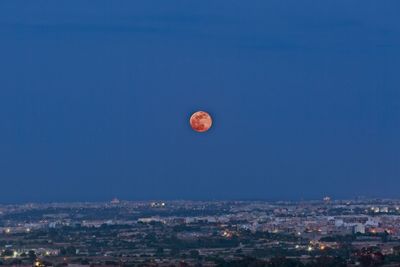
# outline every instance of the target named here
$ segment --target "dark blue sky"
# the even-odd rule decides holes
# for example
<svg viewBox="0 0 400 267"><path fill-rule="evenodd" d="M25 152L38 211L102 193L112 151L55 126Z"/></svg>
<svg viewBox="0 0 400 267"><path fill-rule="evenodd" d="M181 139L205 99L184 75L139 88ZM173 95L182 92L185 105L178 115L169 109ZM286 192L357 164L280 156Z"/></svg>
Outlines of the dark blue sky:
<svg viewBox="0 0 400 267"><path fill-rule="evenodd" d="M400 197L400 36L399 1L344 1L339 0L309 1L164 0L160 1L22 1L0 1L0 202L106 200L116 196L122 199L280 199L320 198L325 195L340 198L360 196ZM208 111L214 116L214 127L206 134L194 133L188 125L190 113L199 109Z"/></svg>

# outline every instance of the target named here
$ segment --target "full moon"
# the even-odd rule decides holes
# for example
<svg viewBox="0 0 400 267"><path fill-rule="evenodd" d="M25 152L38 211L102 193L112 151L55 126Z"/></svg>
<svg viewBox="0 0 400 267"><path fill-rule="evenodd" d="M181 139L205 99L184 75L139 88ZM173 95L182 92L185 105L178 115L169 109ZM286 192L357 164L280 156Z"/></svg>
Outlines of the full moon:
<svg viewBox="0 0 400 267"><path fill-rule="evenodd" d="M193 130L199 132L205 132L209 130L211 128L212 124L212 119L210 115L206 112L202 111L197 111L191 116L190 120L190 124Z"/></svg>

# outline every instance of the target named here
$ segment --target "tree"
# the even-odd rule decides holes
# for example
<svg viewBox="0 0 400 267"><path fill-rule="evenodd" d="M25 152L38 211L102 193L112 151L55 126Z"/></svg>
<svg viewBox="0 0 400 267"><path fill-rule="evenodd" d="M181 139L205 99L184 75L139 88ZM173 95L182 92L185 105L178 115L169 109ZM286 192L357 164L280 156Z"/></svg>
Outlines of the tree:
<svg viewBox="0 0 400 267"><path fill-rule="evenodd" d="M198 250L191 250L190 253L190 257L196 259L200 256L200 254Z"/></svg>
<svg viewBox="0 0 400 267"><path fill-rule="evenodd" d="M156 255L160 256L164 254L164 249L162 247L158 247L156 251Z"/></svg>
<svg viewBox="0 0 400 267"><path fill-rule="evenodd" d="M6 249L1 255L4 257L10 257L14 255L14 251L9 249Z"/></svg>
<svg viewBox="0 0 400 267"><path fill-rule="evenodd" d="M180 249L175 247L173 249L172 247L170 252L171 256L178 256L180 253Z"/></svg>
<svg viewBox="0 0 400 267"><path fill-rule="evenodd" d="M291 259L288 259L284 257L278 257L276 258L272 258L268 264L267 266L270 267L303 267L304 265L300 261Z"/></svg>
<svg viewBox="0 0 400 267"><path fill-rule="evenodd" d="M324 256L320 257L319 257L314 261L306 265L308 267L317 267L321 266L328 267L345 267L347 266L346 261L341 258L337 257L333 257Z"/></svg>
<svg viewBox="0 0 400 267"><path fill-rule="evenodd" d="M34 261L36 259L36 255L34 251L33 250L29 250L28 255L28 256L31 261Z"/></svg>

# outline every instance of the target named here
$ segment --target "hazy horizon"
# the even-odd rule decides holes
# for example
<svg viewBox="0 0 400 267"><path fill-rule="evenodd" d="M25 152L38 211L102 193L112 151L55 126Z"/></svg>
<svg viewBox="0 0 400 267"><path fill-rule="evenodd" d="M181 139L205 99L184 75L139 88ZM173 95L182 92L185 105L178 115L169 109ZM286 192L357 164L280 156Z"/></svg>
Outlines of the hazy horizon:
<svg viewBox="0 0 400 267"><path fill-rule="evenodd" d="M199 198L195 199L150 199L152 198L144 199L123 199L116 197L109 199L83 199L65 200L43 201L32 201L10 202L0 202L0 205L8 205L43 204L63 204L86 203L109 203L116 199L121 202L181 202L231 202L268 202L272 203L281 202L290 202L294 203L307 202L323 202L325 197L330 197L330 202L341 201L358 201L389 200L400 200L400 198L388 198L369 196L358 196L350 198L334 198L330 196L325 196L318 198L281 199L263 198L253 198L221 199L214 198L214 199Z"/></svg>

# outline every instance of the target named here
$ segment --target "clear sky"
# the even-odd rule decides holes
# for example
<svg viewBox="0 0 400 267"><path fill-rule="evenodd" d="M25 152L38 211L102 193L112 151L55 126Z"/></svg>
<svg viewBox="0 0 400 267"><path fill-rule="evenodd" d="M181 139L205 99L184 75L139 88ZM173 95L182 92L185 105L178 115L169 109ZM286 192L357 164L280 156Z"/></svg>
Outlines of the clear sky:
<svg viewBox="0 0 400 267"><path fill-rule="evenodd" d="M400 1L331 0L309 1L258 0L254 1L219 0L91 1L83 0L31 1L7 0L0 3L0 202L108 200L115 196L124 199L298 199L322 198L325 194L337 198L361 196L400 197ZM209 132L202 134L192 131L188 123L191 113L197 110L206 110L214 117L214 126Z"/></svg>

